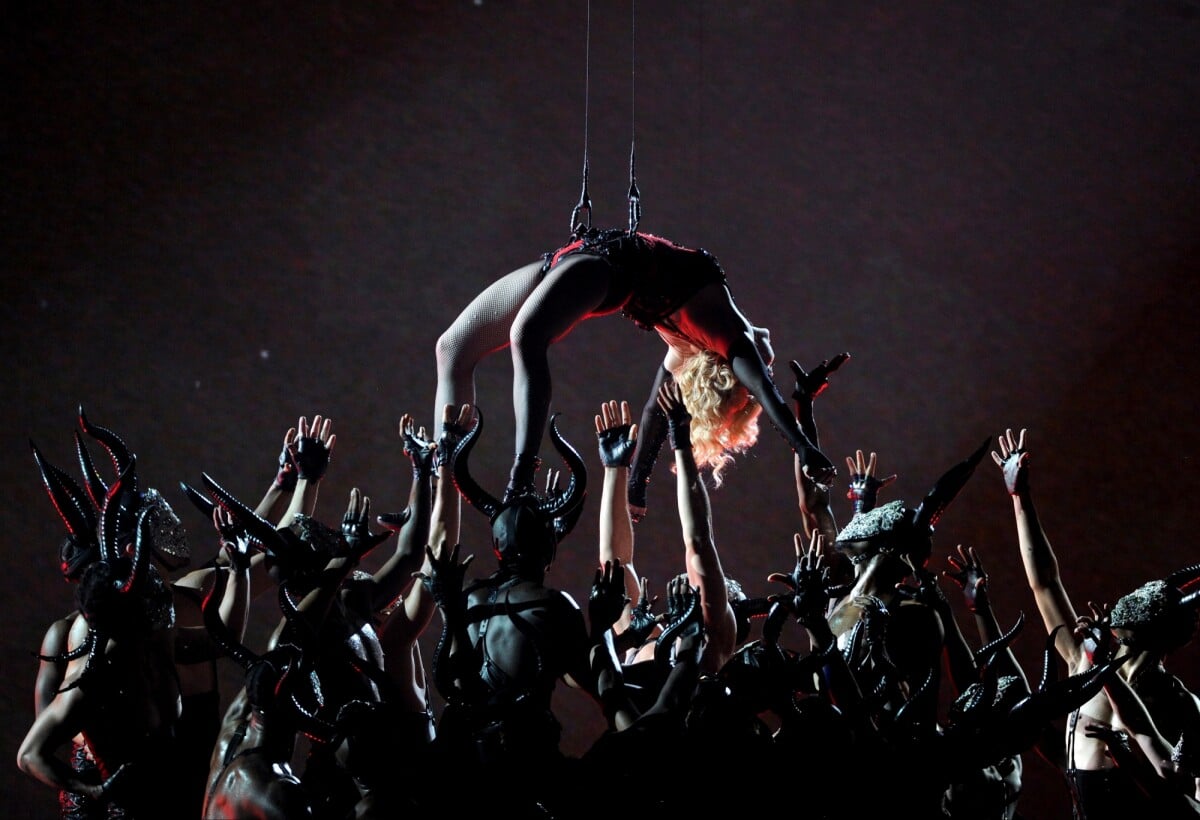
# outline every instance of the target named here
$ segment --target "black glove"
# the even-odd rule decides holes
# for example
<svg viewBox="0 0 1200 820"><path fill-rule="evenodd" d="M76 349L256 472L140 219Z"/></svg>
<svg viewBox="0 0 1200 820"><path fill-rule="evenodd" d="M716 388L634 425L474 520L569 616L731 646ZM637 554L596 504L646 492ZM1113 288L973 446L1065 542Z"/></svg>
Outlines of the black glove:
<svg viewBox="0 0 1200 820"><path fill-rule="evenodd" d="M430 566L430 572L420 576L431 596L440 609L452 620L465 617L467 597L463 592L464 583L468 567L473 559L474 555L468 555L466 559L459 561L459 557L461 545L456 545L451 549L444 546L439 558L430 547L425 547Z"/></svg>
<svg viewBox="0 0 1200 820"><path fill-rule="evenodd" d="M449 464L461 440L468 432L467 428L455 422L443 422L440 435L437 441L436 452L433 463L433 469L438 471L444 464Z"/></svg>
<svg viewBox="0 0 1200 820"><path fill-rule="evenodd" d="M639 521L644 517L647 505L647 490L656 462L668 435L668 428L666 416L657 410L652 414L644 415L640 429L636 457L630 469L627 484L627 499L634 521Z"/></svg>
<svg viewBox="0 0 1200 820"><path fill-rule="evenodd" d="M795 383L792 395L793 400L803 403L810 403L829 386L828 377L850 358L849 353L839 353L831 359L824 360L810 371L805 371L801 365L795 360L790 362L790 366L795 376Z"/></svg>
<svg viewBox="0 0 1200 820"><path fill-rule="evenodd" d="M593 643L599 642L604 632L612 627L620 617L630 600L625 593L623 572L620 561L607 561L603 567L598 568L590 591L588 611Z"/></svg>
<svg viewBox="0 0 1200 820"><path fill-rule="evenodd" d="M412 462L414 479L428 478L433 474L435 457L438 451L434 442L419 438L413 434L405 433L403 447L404 451L409 457Z"/></svg>
<svg viewBox="0 0 1200 820"><path fill-rule="evenodd" d="M666 417L658 406L657 397L660 387L672 377L666 367L660 366L656 373L648 400L644 406L639 424L639 436L634 460L629 473L627 487L627 498L632 519L636 523L645 517L647 505L647 491L656 461L668 434Z"/></svg>
<svg viewBox="0 0 1200 820"><path fill-rule="evenodd" d="M878 492L887 482L879 479L874 476L855 473L850 476L847 492L847 499L853 503L854 513L864 513L873 510L877 504Z"/></svg>
<svg viewBox="0 0 1200 820"><path fill-rule="evenodd" d="M690 428L692 417L683 402L672 405L667 412L668 432L671 446L673 450L686 449L691 449Z"/></svg>
<svg viewBox="0 0 1200 820"><path fill-rule="evenodd" d="M330 459L330 450L320 438L306 436L296 439L294 456L297 469L298 478L313 482L321 480L326 472Z"/></svg>
<svg viewBox="0 0 1200 820"><path fill-rule="evenodd" d="M629 467L632 461L636 445L628 436L632 425L623 424L597 432L599 454L604 467L609 468Z"/></svg>
<svg viewBox="0 0 1200 820"><path fill-rule="evenodd" d="M278 469L273 483L274 487L284 492L291 492L296 488L298 470L291 445L284 443L278 459Z"/></svg>
<svg viewBox="0 0 1200 820"><path fill-rule="evenodd" d="M356 560L367 554L377 545L388 538L394 531L390 529L380 533L370 533L368 526L370 507L370 499L364 497L360 505L352 503L343 518L341 533L346 542L350 556Z"/></svg>

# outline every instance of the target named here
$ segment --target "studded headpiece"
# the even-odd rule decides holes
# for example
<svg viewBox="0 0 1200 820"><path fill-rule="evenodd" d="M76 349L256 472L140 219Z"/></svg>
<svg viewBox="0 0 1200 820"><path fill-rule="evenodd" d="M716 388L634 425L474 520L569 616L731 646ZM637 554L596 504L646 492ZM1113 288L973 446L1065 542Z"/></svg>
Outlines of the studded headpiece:
<svg viewBox="0 0 1200 820"><path fill-rule="evenodd" d="M931 537L941 517L971 476L988 449L989 441L985 440L981 446L966 459L944 473L915 509L898 500L876 507L870 511L857 513L838 534L835 547L844 550L852 542L866 542L868 549L851 556L851 560L857 563L876 554L908 555L916 565L924 565L928 560L931 549Z"/></svg>
<svg viewBox="0 0 1200 820"><path fill-rule="evenodd" d="M1109 613L1109 625L1114 628L1130 630L1136 633L1122 640L1123 644L1136 646L1150 641L1163 646L1170 651L1185 645L1193 636L1197 625L1197 602L1200 597L1200 564L1183 568L1168 575L1165 579L1148 582L1120 598Z"/></svg>

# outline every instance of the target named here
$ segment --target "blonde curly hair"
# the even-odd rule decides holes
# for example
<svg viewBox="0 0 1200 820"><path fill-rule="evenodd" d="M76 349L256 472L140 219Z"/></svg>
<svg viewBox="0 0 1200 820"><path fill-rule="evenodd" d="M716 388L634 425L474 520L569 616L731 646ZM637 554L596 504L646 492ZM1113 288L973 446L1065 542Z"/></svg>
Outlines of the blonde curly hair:
<svg viewBox="0 0 1200 820"><path fill-rule="evenodd" d="M690 429L693 455L698 467L711 469L714 485L719 487L723 480L723 471L731 464L735 455L746 451L756 443L759 432L758 419L763 407L736 378L728 362L711 351L703 351L688 358L674 377L679 386L686 408L692 417Z"/></svg>

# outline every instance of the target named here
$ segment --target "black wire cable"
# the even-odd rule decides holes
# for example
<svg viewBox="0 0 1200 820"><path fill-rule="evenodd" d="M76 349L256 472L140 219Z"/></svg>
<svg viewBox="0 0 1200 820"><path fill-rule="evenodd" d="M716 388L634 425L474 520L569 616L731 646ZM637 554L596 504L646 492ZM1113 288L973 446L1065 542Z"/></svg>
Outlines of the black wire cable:
<svg viewBox="0 0 1200 820"><path fill-rule="evenodd" d="M591 0L587 0L586 9L585 48L585 84L584 117L584 148L582 182L582 187L579 200L571 214L571 235L577 238L591 228L592 205L588 189L589 164L588 153L588 126L590 87L590 38Z"/></svg>

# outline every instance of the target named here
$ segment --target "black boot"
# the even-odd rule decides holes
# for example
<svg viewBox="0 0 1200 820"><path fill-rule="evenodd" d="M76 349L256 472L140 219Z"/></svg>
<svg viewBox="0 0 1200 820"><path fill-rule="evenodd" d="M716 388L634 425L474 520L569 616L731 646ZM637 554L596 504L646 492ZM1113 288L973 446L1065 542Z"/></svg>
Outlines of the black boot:
<svg viewBox="0 0 1200 820"><path fill-rule="evenodd" d="M514 459L509 481L504 496L504 503L507 503L521 496L535 494L534 476L541 464L541 459L532 454L517 454Z"/></svg>

